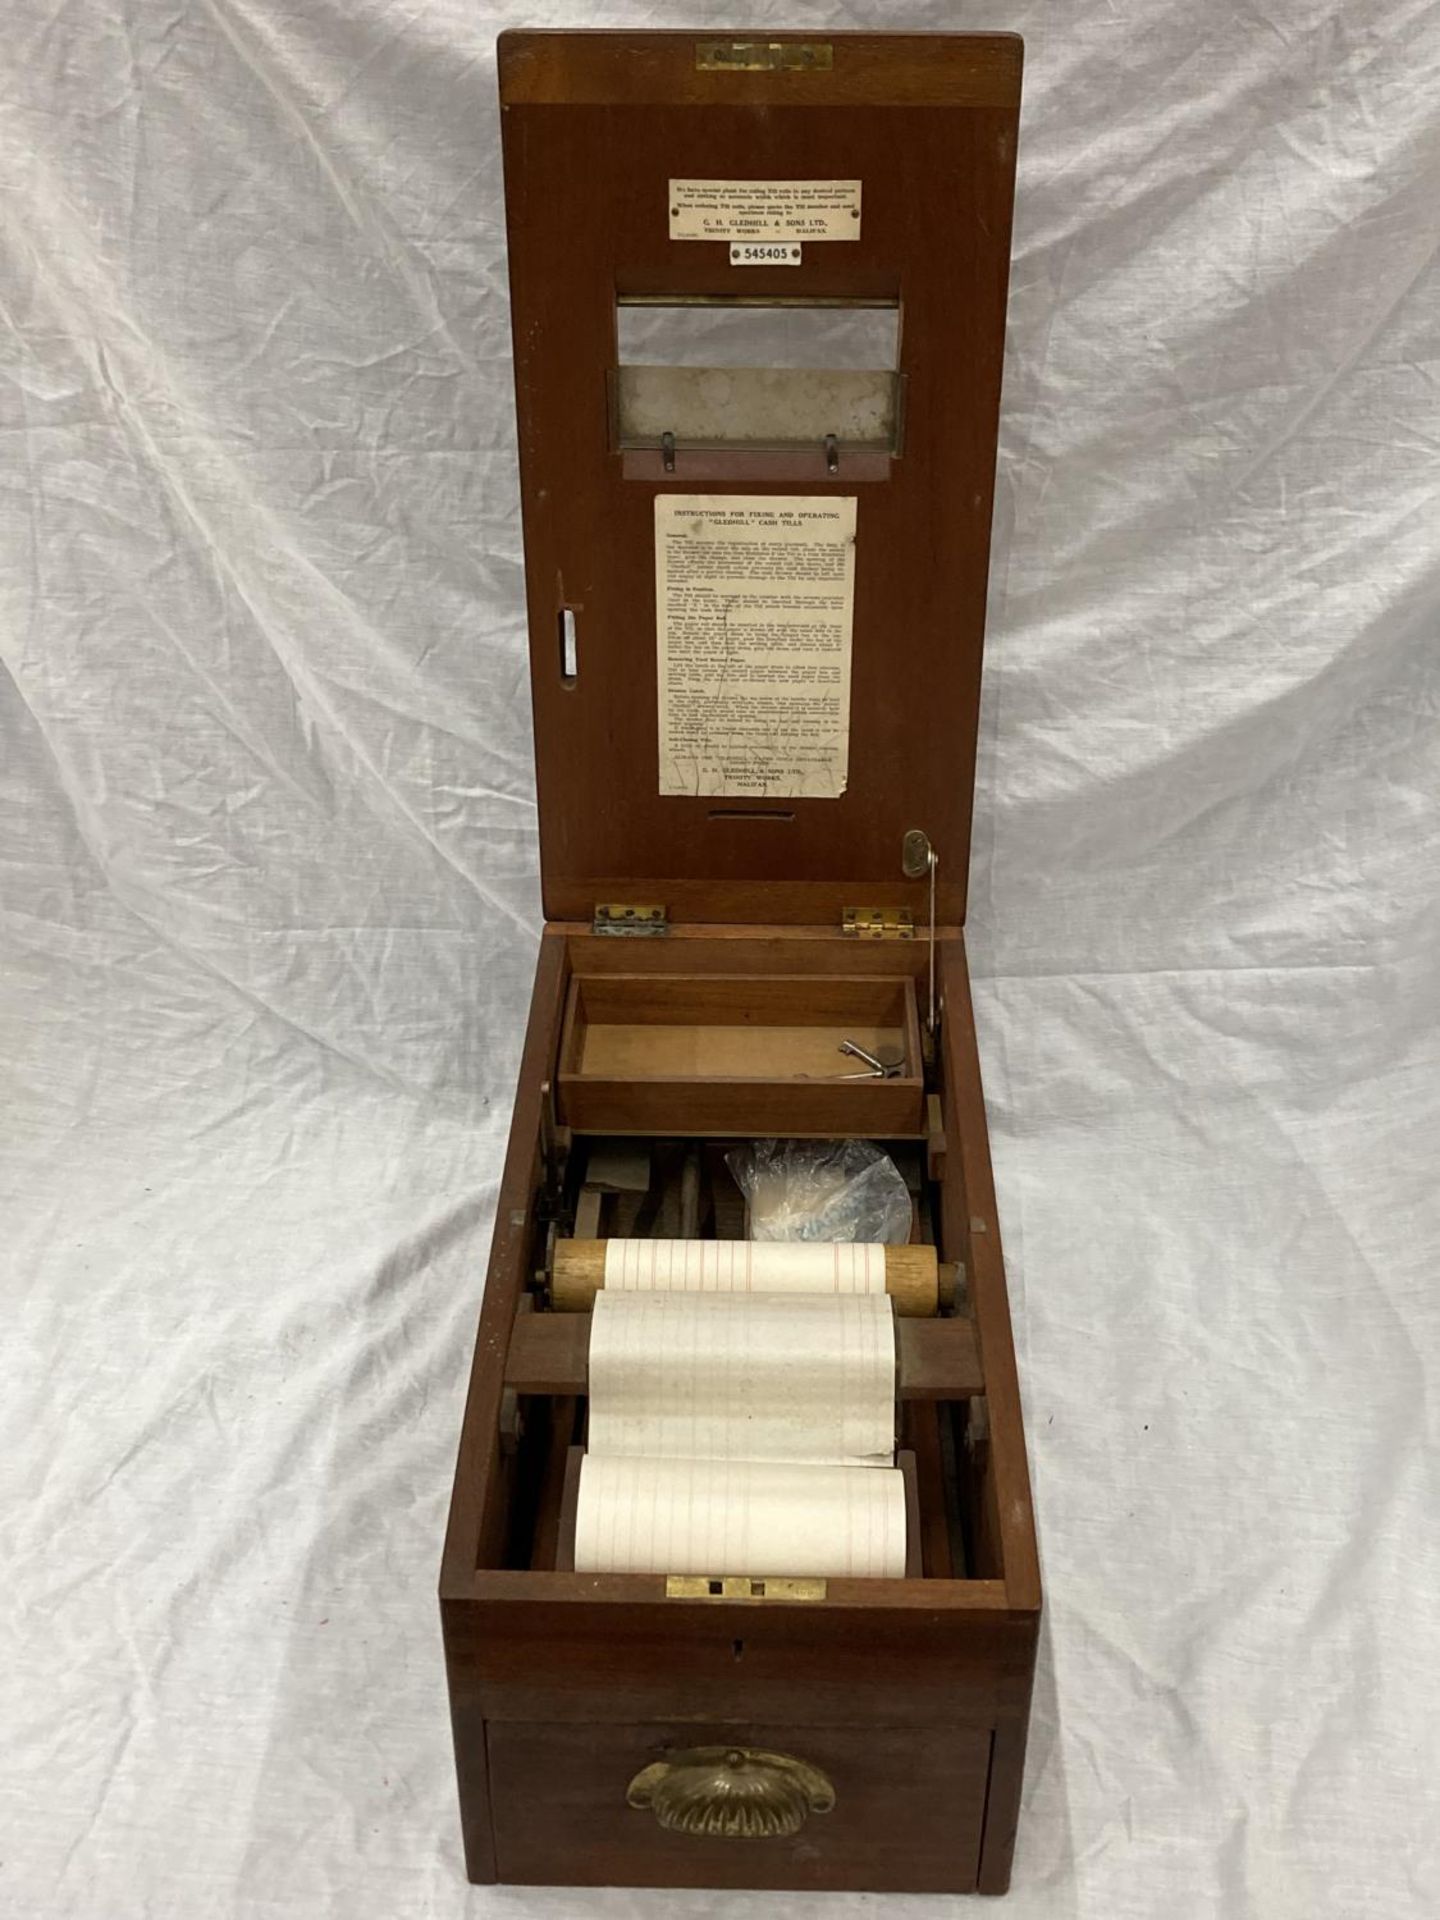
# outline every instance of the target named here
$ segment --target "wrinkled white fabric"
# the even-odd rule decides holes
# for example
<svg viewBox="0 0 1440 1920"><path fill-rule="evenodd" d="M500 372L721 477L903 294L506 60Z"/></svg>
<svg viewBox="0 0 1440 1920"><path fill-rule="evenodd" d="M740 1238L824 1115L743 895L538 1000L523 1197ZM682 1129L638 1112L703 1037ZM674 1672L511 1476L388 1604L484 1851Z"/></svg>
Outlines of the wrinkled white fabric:
<svg viewBox="0 0 1440 1920"><path fill-rule="evenodd" d="M524 17L487 1L9 0L0 45L0 726L4 1291L0 1486L0 1910L21 1920L220 1916L860 1915L909 1902L469 1890L463 1883L433 1585L539 913L492 40ZM1440 1912L1440 1507L1436 1469L1440 871L1440 9L1430 0L1120 0L1106 7L760 4L742 25L1014 26L1029 45L970 929L1049 1600L1012 1915L1370 1920ZM664 8L611 0L608 24L674 24ZM586 24L578 0L544 0L531 24ZM734 12L693 0L686 22L733 27Z"/></svg>

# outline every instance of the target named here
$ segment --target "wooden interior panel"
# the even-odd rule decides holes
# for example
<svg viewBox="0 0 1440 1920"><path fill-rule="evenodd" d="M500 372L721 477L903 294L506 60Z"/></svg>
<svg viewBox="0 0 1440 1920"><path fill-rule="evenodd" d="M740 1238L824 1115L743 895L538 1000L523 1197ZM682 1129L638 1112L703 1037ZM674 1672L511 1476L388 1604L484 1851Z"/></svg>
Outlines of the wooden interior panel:
<svg viewBox="0 0 1440 1920"><path fill-rule="evenodd" d="M861 1068L861 1062L840 1052L841 1043L849 1039L873 1053L904 1060L906 1078L917 1080L922 1072L913 985L908 981L882 978L834 979L752 975L707 977L620 975L591 978L581 975L572 981L561 1048L561 1078L644 1079L669 1077L771 1080L791 1078L836 1079Z"/></svg>
<svg viewBox="0 0 1440 1920"><path fill-rule="evenodd" d="M903 1407L901 1436L915 1458L918 1502L917 1535L921 1547L923 1576L932 1579L963 1577L964 1564L956 1565L952 1550L952 1534L940 1441L938 1409L912 1402Z"/></svg>
<svg viewBox="0 0 1440 1920"><path fill-rule="evenodd" d="M835 1025L847 1022L903 1024L906 982L883 976L835 977L773 973L696 976L681 972L666 975L628 974L593 977L580 972L572 984L583 997L585 1018L592 1024L673 1025L683 1023L768 1028L777 1025Z"/></svg>
<svg viewBox="0 0 1440 1920"><path fill-rule="evenodd" d="M754 1137L757 1131L785 1137L919 1139L924 1137L923 1085L915 1080L869 1078L853 1081L792 1078L771 1081L743 1078L617 1077L561 1076L558 1107L565 1124L577 1132L671 1136Z"/></svg>
<svg viewBox="0 0 1440 1920"><path fill-rule="evenodd" d="M632 939L593 934L589 925L559 924L552 930L564 937L571 972L584 976L627 974L652 976L682 973L692 978L748 973L800 975L809 980L860 976L924 978L928 962L928 944L924 936L883 941L839 937L837 928L816 924L778 926L746 924L674 924L666 938ZM959 938L960 928L942 923L937 931L941 944Z"/></svg>
<svg viewBox="0 0 1440 1920"><path fill-rule="evenodd" d="M819 1079L847 1077L861 1069L861 1063L840 1051L847 1038L878 1058L902 1055L906 1037L903 1025L877 1026L849 1021L834 1025L776 1025L763 1029L736 1024L587 1023L581 1039L575 1070L579 1076L615 1079L683 1078L688 1079Z"/></svg>

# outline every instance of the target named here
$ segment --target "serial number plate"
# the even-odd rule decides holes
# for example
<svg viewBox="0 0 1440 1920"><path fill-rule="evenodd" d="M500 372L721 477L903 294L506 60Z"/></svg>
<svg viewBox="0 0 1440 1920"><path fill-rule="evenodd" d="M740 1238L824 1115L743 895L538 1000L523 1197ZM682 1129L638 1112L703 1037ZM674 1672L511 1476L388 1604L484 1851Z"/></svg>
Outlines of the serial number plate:
<svg viewBox="0 0 1440 1920"><path fill-rule="evenodd" d="M733 266L762 265L800 265L802 260L802 249L799 243L771 242L737 242L730 245L728 262Z"/></svg>

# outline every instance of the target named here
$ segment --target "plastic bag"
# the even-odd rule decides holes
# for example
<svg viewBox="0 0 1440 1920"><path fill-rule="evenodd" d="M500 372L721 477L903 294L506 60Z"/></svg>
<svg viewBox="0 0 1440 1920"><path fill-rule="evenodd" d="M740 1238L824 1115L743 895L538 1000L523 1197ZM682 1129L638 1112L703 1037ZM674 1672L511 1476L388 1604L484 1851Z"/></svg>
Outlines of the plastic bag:
<svg viewBox="0 0 1440 1920"><path fill-rule="evenodd" d="M799 1240L901 1244L909 1240L912 1221L911 1199L904 1180L888 1154L866 1141L758 1140L727 1154L726 1163L749 1206L751 1239L758 1241Z"/></svg>

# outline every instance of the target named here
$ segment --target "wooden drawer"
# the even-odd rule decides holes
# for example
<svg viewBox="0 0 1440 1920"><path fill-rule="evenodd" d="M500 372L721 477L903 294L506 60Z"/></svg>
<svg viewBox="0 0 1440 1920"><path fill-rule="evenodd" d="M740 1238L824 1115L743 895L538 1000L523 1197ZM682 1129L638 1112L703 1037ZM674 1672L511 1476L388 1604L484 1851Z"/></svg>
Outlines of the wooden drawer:
<svg viewBox="0 0 1440 1920"><path fill-rule="evenodd" d="M967 1892L976 1887L991 1742L989 1732L975 1730L652 1723L615 1725L491 1722L487 1735L498 1878L509 1883L726 1888ZM798 1830L778 1837L740 1838L666 1829L653 1806L633 1806L627 1796L641 1770L701 1748L785 1755L817 1771L834 1795L830 1810L809 1810ZM763 1767L763 1781L748 1767L748 1780L770 1804L789 1803L805 1783ZM689 1808L709 1799L701 1768L676 1784Z"/></svg>

